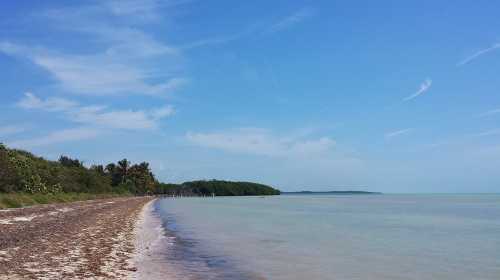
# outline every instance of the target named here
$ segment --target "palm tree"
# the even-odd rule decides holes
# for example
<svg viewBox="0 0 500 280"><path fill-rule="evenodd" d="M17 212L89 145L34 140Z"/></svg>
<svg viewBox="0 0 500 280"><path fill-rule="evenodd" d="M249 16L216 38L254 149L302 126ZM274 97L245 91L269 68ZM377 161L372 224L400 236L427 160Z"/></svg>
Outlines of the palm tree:
<svg viewBox="0 0 500 280"><path fill-rule="evenodd" d="M129 168L130 166L130 162L126 159L124 159L120 161L119 160L117 170L121 177L122 184L123 183L124 183L127 177Z"/></svg>

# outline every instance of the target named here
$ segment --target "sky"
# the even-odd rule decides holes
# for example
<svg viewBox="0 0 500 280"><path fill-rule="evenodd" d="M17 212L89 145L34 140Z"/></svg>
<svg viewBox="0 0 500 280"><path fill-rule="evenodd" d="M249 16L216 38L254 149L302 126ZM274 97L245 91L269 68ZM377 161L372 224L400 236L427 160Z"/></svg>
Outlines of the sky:
<svg viewBox="0 0 500 280"><path fill-rule="evenodd" d="M62 154L83 160L86 165L104 164L126 158L133 162L148 161L158 179L165 182L180 182L197 179L247 180L269 184L285 191L306 190L367 190L397 193L500 192L500 3L493 1L315 1L133 0L53 1L3 1L0 5L0 141L10 147L24 149L54 161Z"/></svg>

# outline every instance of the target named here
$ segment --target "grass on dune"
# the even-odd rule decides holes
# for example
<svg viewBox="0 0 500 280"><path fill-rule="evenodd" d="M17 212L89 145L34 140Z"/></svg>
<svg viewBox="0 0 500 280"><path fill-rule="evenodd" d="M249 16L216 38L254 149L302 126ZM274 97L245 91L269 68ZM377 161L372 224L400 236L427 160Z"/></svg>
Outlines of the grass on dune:
<svg viewBox="0 0 500 280"><path fill-rule="evenodd" d="M103 198L109 198L121 196L127 196L127 194L103 194L81 193L66 193L48 194L44 194L36 193L38 194L18 193L0 193L0 209L11 208L15 208L41 204L59 203L79 201L96 199Z"/></svg>

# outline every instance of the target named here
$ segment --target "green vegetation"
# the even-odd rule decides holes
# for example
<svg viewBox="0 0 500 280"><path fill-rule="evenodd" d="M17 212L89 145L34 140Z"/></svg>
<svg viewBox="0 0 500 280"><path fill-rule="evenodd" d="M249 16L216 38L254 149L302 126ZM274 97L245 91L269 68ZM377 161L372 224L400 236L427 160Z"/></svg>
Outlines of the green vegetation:
<svg viewBox="0 0 500 280"><path fill-rule="evenodd" d="M110 198L114 197L123 196L123 194L107 193L98 194L92 193L65 193L49 194L36 193L32 194L26 193L0 193L0 209L7 208L23 207L28 206L39 204L59 203L98 199Z"/></svg>
<svg viewBox="0 0 500 280"><path fill-rule="evenodd" d="M132 164L125 159L116 163L108 164L105 168L101 165L97 165L86 168L81 161L64 156L60 157L58 161L49 161L25 151L7 148L0 144L0 193L8 193L47 194L70 193L92 193L96 194L107 193L130 194L141 195L154 193L155 187L158 183L151 172L148 163Z"/></svg>
<svg viewBox="0 0 500 280"><path fill-rule="evenodd" d="M266 185L248 182L235 182L215 180L204 181L204 180L188 182L180 184L166 184L160 183L157 192L158 194L175 195L200 196L209 196L213 195L218 196L237 196L260 195L279 195L280 191L271 187Z"/></svg>
<svg viewBox="0 0 500 280"><path fill-rule="evenodd" d="M0 143L0 207L16 207L44 203L71 201L101 197L121 195L146 195L159 194L205 196L211 195L224 196L251 195L275 195L281 192L266 185L246 182L210 181L196 181L179 184L169 184L161 183L156 179L147 162L132 165L127 159L105 165L94 165L86 168L81 161L65 156L61 156L58 161L50 161L22 150L10 149Z"/></svg>

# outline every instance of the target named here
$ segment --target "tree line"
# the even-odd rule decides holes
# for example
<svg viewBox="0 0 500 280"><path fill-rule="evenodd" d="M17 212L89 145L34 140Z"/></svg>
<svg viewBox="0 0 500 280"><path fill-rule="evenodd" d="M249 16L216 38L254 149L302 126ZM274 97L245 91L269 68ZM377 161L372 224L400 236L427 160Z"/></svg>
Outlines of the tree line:
<svg viewBox="0 0 500 280"><path fill-rule="evenodd" d="M180 184L170 184L160 183L157 190L157 194L173 195L196 196L209 196L213 195L218 196L237 196L260 195L279 195L280 191L269 186L250 182L236 182L217 180L201 180L197 181L193 181Z"/></svg>
<svg viewBox="0 0 500 280"><path fill-rule="evenodd" d="M56 161L50 161L26 151L15 149L10 149L0 143L0 192L49 193L71 192L82 193L118 193L139 195L152 194L205 196L210 195L224 196L247 195L272 195L279 194L279 191L269 186L247 182L239 182L219 181L215 180L186 182L181 184L171 184L159 182L152 172L148 162L133 164L126 159L121 160L116 163L110 163L106 165L93 165L89 167L84 166L83 162L63 155Z"/></svg>

